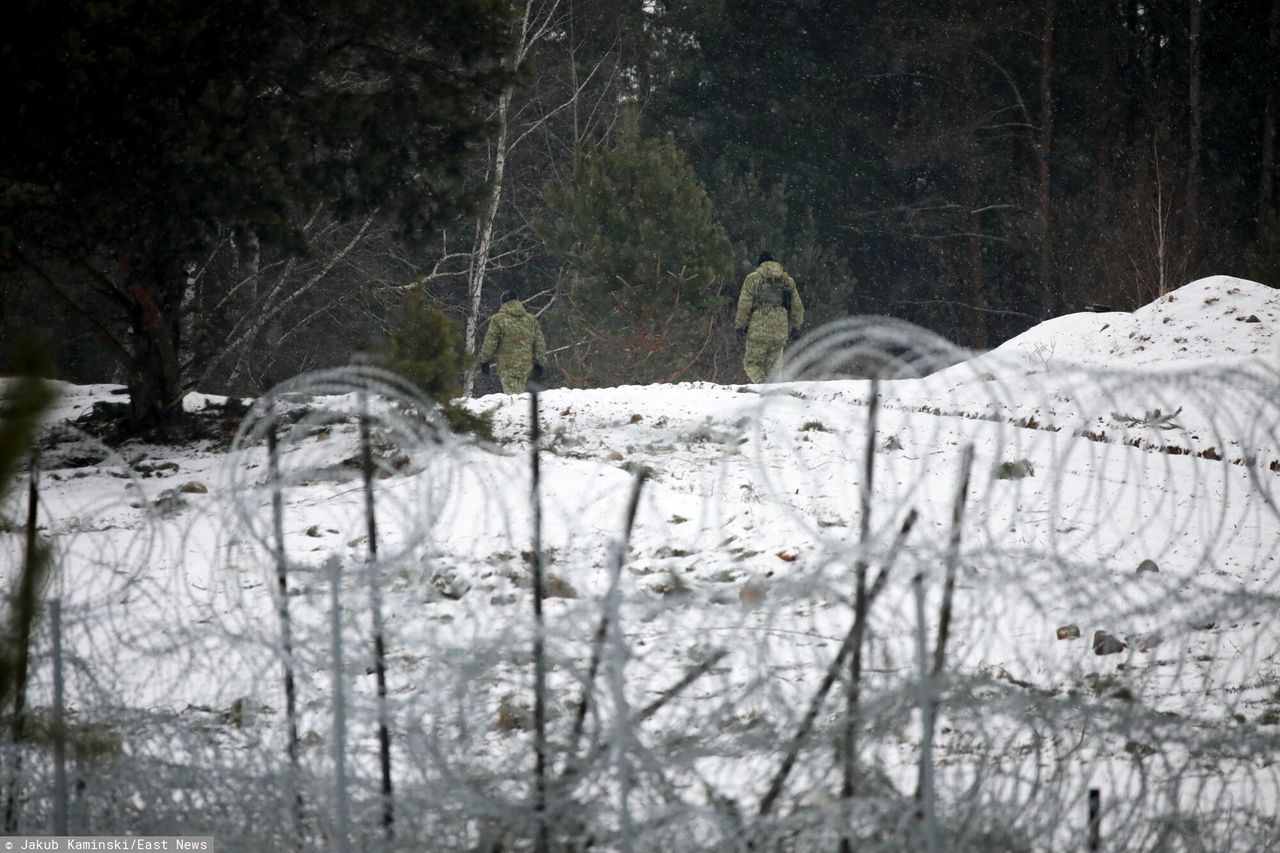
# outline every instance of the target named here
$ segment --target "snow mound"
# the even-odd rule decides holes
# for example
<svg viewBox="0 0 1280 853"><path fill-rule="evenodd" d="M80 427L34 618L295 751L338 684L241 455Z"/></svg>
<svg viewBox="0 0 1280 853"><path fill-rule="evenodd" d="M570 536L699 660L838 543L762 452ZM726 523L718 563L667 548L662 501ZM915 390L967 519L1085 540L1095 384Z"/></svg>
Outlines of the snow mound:
<svg viewBox="0 0 1280 853"><path fill-rule="evenodd" d="M1275 330L1280 322L1280 290L1243 279L1222 275L1199 279L1167 294L1133 312L1079 313L1051 319L1008 341L971 363L984 362L983 370L998 364L1017 369L1043 368L1052 363L1123 369L1183 368L1205 363L1228 365L1255 358L1273 359L1276 354Z"/></svg>

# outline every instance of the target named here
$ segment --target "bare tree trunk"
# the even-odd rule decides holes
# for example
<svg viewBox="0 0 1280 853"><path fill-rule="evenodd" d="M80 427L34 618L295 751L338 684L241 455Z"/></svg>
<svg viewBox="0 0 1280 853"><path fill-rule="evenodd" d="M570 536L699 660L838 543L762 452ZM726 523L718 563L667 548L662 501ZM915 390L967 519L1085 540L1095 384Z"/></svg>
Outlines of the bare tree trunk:
<svg viewBox="0 0 1280 853"><path fill-rule="evenodd" d="M127 380L131 406L131 419L135 427L162 427L172 424L182 412L182 400L185 395L179 358L181 335L178 306L167 302L164 296L168 289L165 285L164 278L183 273L176 264L161 262L135 271L126 264L121 270L130 302L129 317L137 349Z"/></svg>
<svg viewBox="0 0 1280 853"><path fill-rule="evenodd" d="M258 300L260 275L261 249L260 241L255 231L247 228L244 233L241 249L241 260L248 289L247 297L249 305L256 305Z"/></svg>
<svg viewBox="0 0 1280 853"><path fill-rule="evenodd" d="M1103 211L1113 204L1113 185L1112 132L1116 102L1113 49L1111 38L1113 11L1113 0L1098 0L1098 14L1095 20L1096 72L1095 104L1096 120L1093 144L1095 172L1094 181L1094 201L1096 210Z"/></svg>
<svg viewBox="0 0 1280 853"><path fill-rule="evenodd" d="M1092 226L1094 234L1110 234L1116 220L1115 175L1116 169L1115 160L1118 100L1115 84L1115 63L1112 31L1115 24L1114 0L1098 0L1092 30L1096 54L1094 99L1093 178ZM1092 303L1111 304L1118 284L1116 272L1104 253L1098 253L1087 294Z"/></svg>
<svg viewBox="0 0 1280 853"><path fill-rule="evenodd" d="M477 224L477 231L468 278L468 296L464 343L467 354L476 355L479 350L478 332L480 323L480 310L484 282L492 248L494 227L501 200L509 140L509 126L508 117L513 87L507 86L500 96L498 110L498 128L495 144L494 164L489 198L482 218ZM473 392L477 368L475 364L467 366L463 392L464 396L470 397Z"/></svg>
<svg viewBox="0 0 1280 853"><path fill-rule="evenodd" d="M1045 0L1042 31L1042 50L1039 85L1040 109L1037 167L1037 195L1038 259L1042 312L1052 314L1056 307L1051 244L1051 163L1053 132L1053 94L1052 89L1054 32L1056 13L1056 0Z"/></svg>
<svg viewBox="0 0 1280 853"><path fill-rule="evenodd" d="M1188 84L1189 140L1186 197L1184 209L1184 236L1189 254L1194 254L1199 238L1198 220L1199 212L1198 192L1200 179L1201 139L1202 121L1200 97L1201 57L1201 26L1202 0L1189 0L1189 79Z"/></svg>
<svg viewBox="0 0 1280 853"><path fill-rule="evenodd" d="M974 211L970 213L969 237L966 242L966 256L970 293L967 301L975 310L970 326L970 347L977 349L987 349L989 338L987 304L985 282L985 274L982 257L982 218L980 212Z"/></svg>
<svg viewBox="0 0 1280 853"><path fill-rule="evenodd" d="M1273 0L1269 18L1267 45L1267 67L1264 74L1264 83L1266 87L1261 152L1261 167L1257 216L1257 236L1260 241L1265 237L1269 225L1275 216L1275 180L1277 125L1277 112L1280 106L1277 90L1280 85L1280 0Z"/></svg>
<svg viewBox="0 0 1280 853"><path fill-rule="evenodd" d="M1163 182L1159 149L1153 140L1151 158L1153 171L1151 191L1155 194L1149 201L1144 190L1136 204L1140 206L1150 204L1151 211L1150 234L1151 246L1149 259L1144 255L1142 260L1134 260L1136 307L1168 293L1175 277L1172 257L1170 221L1174 206L1164 201ZM1182 253L1183 267L1180 272L1185 272L1186 253Z"/></svg>

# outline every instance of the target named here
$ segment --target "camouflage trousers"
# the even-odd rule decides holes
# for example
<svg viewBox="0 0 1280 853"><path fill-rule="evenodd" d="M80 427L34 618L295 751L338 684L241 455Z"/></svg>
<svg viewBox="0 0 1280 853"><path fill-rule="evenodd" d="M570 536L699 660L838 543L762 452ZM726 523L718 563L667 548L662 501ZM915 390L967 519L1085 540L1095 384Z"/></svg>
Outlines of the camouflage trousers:
<svg viewBox="0 0 1280 853"><path fill-rule="evenodd" d="M785 333L781 336L756 334L747 336L743 365L749 380L753 383L761 383L771 374L775 372L780 364L787 339Z"/></svg>
<svg viewBox="0 0 1280 853"><path fill-rule="evenodd" d="M526 384L530 371L525 369L513 370L509 369L505 370L499 369L497 373L504 394L516 394L523 393L526 389Z"/></svg>

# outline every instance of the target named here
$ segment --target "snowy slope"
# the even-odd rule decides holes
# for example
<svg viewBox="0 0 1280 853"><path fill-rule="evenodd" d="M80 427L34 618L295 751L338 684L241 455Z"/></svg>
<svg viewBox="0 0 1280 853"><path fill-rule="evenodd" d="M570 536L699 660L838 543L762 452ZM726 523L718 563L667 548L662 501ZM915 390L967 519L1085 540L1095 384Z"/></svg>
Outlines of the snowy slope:
<svg viewBox="0 0 1280 853"><path fill-rule="evenodd" d="M1254 356L1274 364L1280 355L1274 333L1280 318L1280 291L1254 282L1226 276L1214 276L1186 284L1132 313L1074 314L1049 320L1006 342L976 362L981 366L993 361L1008 365L1020 363L1029 369L1042 367L1045 361L1109 368L1173 368L1213 364L1236 365Z"/></svg>
<svg viewBox="0 0 1280 853"><path fill-rule="evenodd" d="M1280 744L1280 631L1277 622L1280 455L1276 290L1222 275L1192 283L1131 314L1080 314L1050 320L984 355L965 354L918 330L889 329L901 352L934 353L953 366L879 383L845 378L877 337L858 322L814 335L783 383L760 386L679 385L548 391L541 396L540 543L560 594L546 599L552 749L567 754L582 685L598 690L581 737L599 749L574 794L600 811L598 833L632 824L638 849L721 847L724 809L753 815L849 626L858 565L886 580L868 619L860 725L861 760L882 775L872 799L882 807L913 791L920 746L917 587L923 592L926 644L938 643L948 564L957 579L945 655L947 690L934 740L939 815L956 848L1007 849L994 836L1071 843L1087 787L1107 790L1109 835L1117 846L1152 846L1163 813L1191 814L1219 849L1256 849L1276 820L1277 775L1256 757ZM373 787L372 700L367 633L375 603L386 623L389 688L404 802L419 802L400 827L452 850L472 844L470 819L527 807L533 521L528 396L491 395L470 404L495 416L496 448L443 438L409 411L404 391L388 386L370 402L377 448L378 585L371 584L354 389L369 377L338 372L282 398L283 523L306 768L317 779L329 778L332 742L329 585L323 566L335 554L343 568L349 714L366 732L348 746L354 773ZM55 590L67 604L68 644L80 661L69 694L87 717L123 707L168 713L177 731L212 730L242 773L278 773L284 721L271 479L261 431L271 415L255 408L231 451L130 446L113 455L82 441L50 448L43 474L44 527L63 555ZM787 785L786 831L821 833L840 783L833 752L844 694L835 687ZM648 473L625 560L614 556L636 470ZM75 417L114 389L65 387L59 418ZM974 456L955 550L949 549L966 446ZM588 674L602 611L610 613L606 659L594 683ZM693 668L697 679L639 723L633 719ZM1095 630L1128 644L1119 654L1095 655ZM235 836L248 845L268 844L248 818ZM899 544L898 531L911 510L920 519ZM184 741L179 751L200 763L201 749ZM1068 624L1082 636L1057 639Z"/></svg>

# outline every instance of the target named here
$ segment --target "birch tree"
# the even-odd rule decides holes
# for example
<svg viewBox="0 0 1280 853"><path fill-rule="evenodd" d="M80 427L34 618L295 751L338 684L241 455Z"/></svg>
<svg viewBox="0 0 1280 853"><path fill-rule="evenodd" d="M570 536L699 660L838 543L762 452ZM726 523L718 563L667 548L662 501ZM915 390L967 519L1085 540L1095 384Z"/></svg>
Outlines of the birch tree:
<svg viewBox="0 0 1280 853"><path fill-rule="evenodd" d="M511 108L516 89L514 74L498 96L496 115L496 131L491 144L492 153L487 172L488 190L487 197L476 224L467 277L467 290L464 344L467 353L474 355L478 352L481 300L494 246L494 230L502 200L509 157L539 126L549 119L554 112L538 116L526 126L513 133L513 118ZM532 50L552 32L557 19L559 0L525 0L510 51L504 59L506 65L513 73L524 67ZM474 386L476 367L473 363L466 371L463 394L470 397Z"/></svg>

